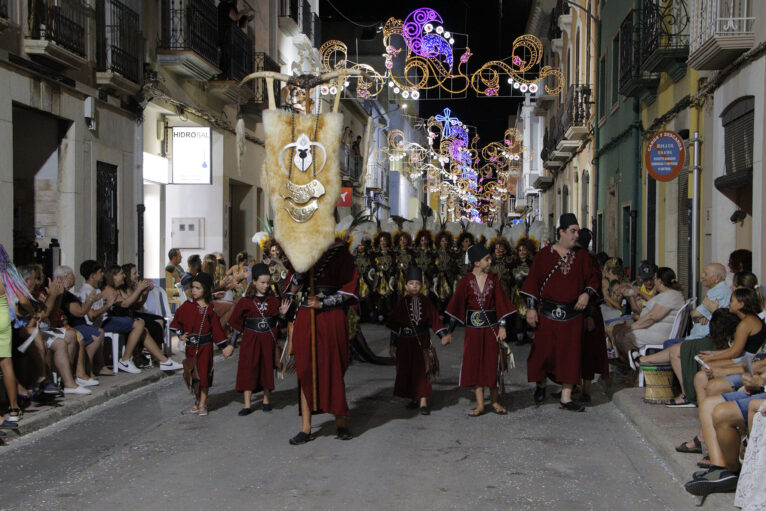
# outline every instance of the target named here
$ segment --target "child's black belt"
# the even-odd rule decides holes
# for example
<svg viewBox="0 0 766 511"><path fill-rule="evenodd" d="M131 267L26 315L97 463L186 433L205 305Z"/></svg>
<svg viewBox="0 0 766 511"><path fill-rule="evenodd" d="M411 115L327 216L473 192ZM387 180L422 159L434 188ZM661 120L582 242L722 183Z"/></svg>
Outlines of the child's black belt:
<svg viewBox="0 0 766 511"><path fill-rule="evenodd" d="M554 301L543 299L541 302L541 314L547 318L556 321L567 321L573 319L582 314L582 311L578 311L574 309L576 302L570 303L559 303Z"/></svg>
<svg viewBox="0 0 766 511"><path fill-rule="evenodd" d="M265 317L263 318L247 318L244 322L244 326L246 329L260 333L268 332L276 328L277 323L276 318L270 317Z"/></svg>
<svg viewBox="0 0 766 511"><path fill-rule="evenodd" d="M198 347L203 346L209 344L213 344L212 335L208 333L209 334L196 335L198 334L188 334L186 342L187 346L194 347Z"/></svg>
<svg viewBox="0 0 766 511"><path fill-rule="evenodd" d="M465 325L472 328L486 328L497 323L497 314L495 310L467 310Z"/></svg>
<svg viewBox="0 0 766 511"><path fill-rule="evenodd" d="M429 328L426 326L417 326L413 328L411 327L404 327L400 328L398 335L402 337L419 337L420 334L428 332Z"/></svg>

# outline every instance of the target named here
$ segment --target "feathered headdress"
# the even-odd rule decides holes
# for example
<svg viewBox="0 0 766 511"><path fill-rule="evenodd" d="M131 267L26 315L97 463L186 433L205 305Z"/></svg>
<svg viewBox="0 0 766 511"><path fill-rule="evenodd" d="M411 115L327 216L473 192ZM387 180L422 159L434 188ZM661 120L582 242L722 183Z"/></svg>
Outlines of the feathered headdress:
<svg viewBox="0 0 766 511"><path fill-rule="evenodd" d="M446 238L448 242L448 248L452 248L454 241L452 234L449 231L443 230L436 234L435 239L435 243L438 249L442 238Z"/></svg>
<svg viewBox="0 0 766 511"><path fill-rule="evenodd" d="M2 280L8 300L8 305L10 316L12 321L16 321L16 316L14 306L21 295L32 301L35 301L30 292L23 278L22 278L2 244L0 244L0 277Z"/></svg>
<svg viewBox="0 0 766 511"><path fill-rule="evenodd" d="M353 243L353 238L352 233L362 224L371 222L370 215L363 210L354 215L346 215L336 226L336 238L345 241L349 249L350 249Z"/></svg>
<svg viewBox="0 0 766 511"><path fill-rule="evenodd" d="M273 233L273 226L271 225L271 221L264 221L262 218L258 217L257 218L264 228L264 231L259 231L253 236L252 241L254 244L258 244L261 250L264 255L268 255L268 252L271 245L272 240L274 240Z"/></svg>
<svg viewBox="0 0 766 511"><path fill-rule="evenodd" d="M433 245L433 236L430 230L425 228L421 228L416 234L414 243L418 248L420 245L420 240L425 237L428 241L428 248L431 248Z"/></svg>

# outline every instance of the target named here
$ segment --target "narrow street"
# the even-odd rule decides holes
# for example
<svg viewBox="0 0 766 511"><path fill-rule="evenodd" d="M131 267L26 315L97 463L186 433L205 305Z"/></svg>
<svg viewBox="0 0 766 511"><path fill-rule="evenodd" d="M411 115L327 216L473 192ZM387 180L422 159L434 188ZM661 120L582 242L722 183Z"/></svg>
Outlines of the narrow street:
<svg viewBox="0 0 766 511"><path fill-rule="evenodd" d="M241 397L232 390L237 359L217 360L210 415L205 418L181 414L192 402L180 376L165 379L20 439L0 451L1 509L80 509L488 509L693 509L694 503L667 468L597 386L592 407L579 414L560 411L551 396L541 408L534 407L524 368L528 346L514 348L519 367L513 370L504 400L510 414L468 418L471 392L457 387L462 341L462 329L457 330L452 346L438 348L442 373L431 402L432 414L426 417L404 408L404 401L391 396L395 368L354 362L346 376L354 439L345 443L335 439L333 419L326 415L315 417L315 440L301 447L290 446L287 441L299 428L294 377L280 382L274 396L274 412L237 417ZM387 350L387 332L381 327L364 324L363 329L371 346L380 354Z"/></svg>

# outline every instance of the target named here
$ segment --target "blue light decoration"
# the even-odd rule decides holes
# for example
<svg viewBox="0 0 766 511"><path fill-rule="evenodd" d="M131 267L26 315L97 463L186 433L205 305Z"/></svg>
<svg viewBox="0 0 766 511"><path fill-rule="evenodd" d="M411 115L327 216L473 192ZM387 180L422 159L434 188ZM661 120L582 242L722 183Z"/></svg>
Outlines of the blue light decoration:
<svg viewBox="0 0 766 511"><path fill-rule="evenodd" d="M442 25L443 19L435 10L428 8L420 8L411 12L404 21L402 25L402 35L408 48L415 54L428 59L440 59L447 65L448 71L453 68L453 51L449 41L449 32L445 31Z"/></svg>
<svg viewBox="0 0 766 511"><path fill-rule="evenodd" d="M447 138L452 136L452 126L457 126L460 120L456 117L452 117L450 108L445 107L442 114L437 114L433 117L438 121L443 122L442 132L442 136ZM467 146L467 139L466 144Z"/></svg>

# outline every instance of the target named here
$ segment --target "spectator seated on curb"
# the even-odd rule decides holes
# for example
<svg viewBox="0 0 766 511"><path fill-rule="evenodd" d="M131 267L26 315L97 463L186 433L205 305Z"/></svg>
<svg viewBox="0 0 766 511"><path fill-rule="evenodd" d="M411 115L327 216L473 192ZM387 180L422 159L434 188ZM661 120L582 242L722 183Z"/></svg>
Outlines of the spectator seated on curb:
<svg viewBox="0 0 766 511"><path fill-rule="evenodd" d="M639 358L639 364L663 364L670 363L676 376L681 384L682 393L671 401L664 403L669 407L693 407L698 400L694 382L694 376L699 370L699 366L694 357L703 351L721 350L733 343L733 338L724 345L721 336L724 332L719 329L719 335L712 335L712 327L707 323L704 327L711 334L701 338L694 338L692 333L682 342L673 344L660 352ZM757 278L751 273L741 272L734 275L731 291L740 288L758 289ZM713 315L719 311L719 300L707 296L703 299L705 310L713 311ZM739 318L734 319L730 317L728 322L739 322ZM717 288L720 284L715 284L712 288ZM695 327L699 326L699 322Z"/></svg>
<svg viewBox="0 0 766 511"><path fill-rule="evenodd" d="M685 484L686 491L695 495L704 497L711 493L732 492L737 488L738 476L741 467L739 458L741 437L747 430L748 423L752 423L750 419L761 403L756 400L766 399L764 384L766 380L766 369L753 367L754 376L747 375L743 377L743 390L705 398L700 408L700 420L702 425L703 439L709 453L710 464L707 470L695 472L691 481Z"/></svg>
<svg viewBox="0 0 766 511"><path fill-rule="evenodd" d="M155 358L159 361L159 368L164 371L173 371L182 369L182 365L165 356L162 351L147 330L144 320L139 318L133 318L130 311L130 307L151 283L143 280L136 288L130 296L123 297L120 292L125 280L125 276L120 265L110 265L104 273L104 279L105 285L102 292L107 302L112 304L109 310L109 317L102 325L105 331L109 331L110 326L115 322L124 325L121 329L123 334L127 330L129 334L124 354L120 360L116 361L119 369L131 373L138 373L142 371L136 367L131 357L142 340L144 348Z"/></svg>
<svg viewBox="0 0 766 511"><path fill-rule="evenodd" d="M637 298L640 302L641 308L643 308L650 299L654 297L656 293L655 278L659 267L647 260L643 260L640 264L638 271L638 281L641 283L636 285ZM634 308L633 312L637 312ZM640 310L638 312L640 315Z"/></svg>
<svg viewBox="0 0 766 511"><path fill-rule="evenodd" d="M630 363L632 368L637 369L634 362L638 353L637 348L649 345L663 343L669 336L673 327L676 313L684 304L684 299L680 291L680 286L672 269L664 267L659 269L655 281L657 292L655 296L647 302L640 315L638 320L629 325L625 324L609 325L607 332L616 348L619 356Z"/></svg>
<svg viewBox="0 0 766 511"><path fill-rule="evenodd" d="M165 337L165 320L162 316L146 312L143 309L150 291L155 288L153 284L150 280L140 280L136 265L132 263L122 264L122 270L125 277L124 283L119 290L120 296L123 300L124 307L129 310L123 312L133 318L140 318L145 322L145 326L151 337L157 341L162 341ZM131 304L130 299L135 296L136 291L140 292Z"/></svg>
<svg viewBox="0 0 766 511"><path fill-rule="evenodd" d="M621 293L617 293L617 289L624 275L624 271L616 258L609 258L603 266L602 275L602 288L609 291L604 293L604 302L601 306L603 316L605 321L613 320L622 316L622 312L623 306Z"/></svg>
<svg viewBox="0 0 766 511"><path fill-rule="evenodd" d="M87 324L85 317L92 306L100 297L100 292L93 290L83 302L82 300L70 290L74 287L75 279L73 270L67 266L60 266L55 270L55 275L61 278L65 289L62 298L61 306L69 325L81 334L80 346L76 371L76 382L83 387L100 385L96 377L100 369L97 365L103 360L103 352L104 332L100 328ZM86 361L88 366L86 370Z"/></svg>

